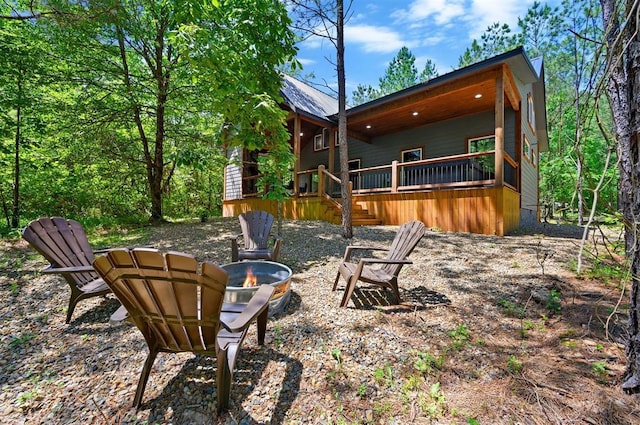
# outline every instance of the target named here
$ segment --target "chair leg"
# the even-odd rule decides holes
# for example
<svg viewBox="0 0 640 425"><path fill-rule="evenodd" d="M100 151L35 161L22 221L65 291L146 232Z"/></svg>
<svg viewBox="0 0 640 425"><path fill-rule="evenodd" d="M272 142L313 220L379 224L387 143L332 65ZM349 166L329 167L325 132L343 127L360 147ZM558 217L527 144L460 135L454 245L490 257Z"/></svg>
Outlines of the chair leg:
<svg viewBox="0 0 640 425"><path fill-rule="evenodd" d="M79 296L75 295L77 294L72 293L71 298L70 296L67 312L66 320L66 324L70 323L72 315L74 311L75 307L79 300Z"/></svg>
<svg viewBox="0 0 640 425"><path fill-rule="evenodd" d="M269 308L267 306L264 310L257 318L256 325L257 323L258 345L264 345L266 330L268 319Z"/></svg>
<svg viewBox="0 0 640 425"><path fill-rule="evenodd" d="M355 289L357 280L354 275L352 277L347 280L347 285L345 289L343 297L341 302L340 307L346 307Z"/></svg>
<svg viewBox="0 0 640 425"><path fill-rule="evenodd" d="M229 405L230 394L232 374L229 363L230 362L229 355L235 357L237 352L235 344L230 344L227 350L219 351L216 356L217 360L217 399L216 401L218 414L228 409ZM235 359L231 362L235 364ZM230 348L232 352L228 352Z"/></svg>
<svg viewBox="0 0 640 425"><path fill-rule="evenodd" d="M397 283L396 284L392 284L390 285L396 299L396 304L401 304L401 300L399 290Z"/></svg>
<svg viewBox="0 0 640 425"><path fill-rule="evenodd" d="M334 282L333 286L332 291L336 291L337 287L340 277L340 272L338 272L334 281Z"/></svg>
<svg viewBox="0 0 640 425"><path fill-rule="evenodd" d="M150 348L149 349L150 351L143 368L136 391L133 404L134 407L139 408L141 404L142 398L149 376L152 366L157 356L158 352Z"/></svg>

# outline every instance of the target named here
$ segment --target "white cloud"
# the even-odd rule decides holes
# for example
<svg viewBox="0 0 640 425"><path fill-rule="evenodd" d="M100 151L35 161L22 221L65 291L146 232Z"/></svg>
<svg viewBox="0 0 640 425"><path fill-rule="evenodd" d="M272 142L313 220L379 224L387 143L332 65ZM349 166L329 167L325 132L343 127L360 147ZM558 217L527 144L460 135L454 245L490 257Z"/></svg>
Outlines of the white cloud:
<svg viewBox="0 0 640 425"><path fill-rule="evenodd" d="M386 53L395 52L404 46L410 44L403 40L398 32L384 26L362 25L347 25L345 28L345 43L352 43L361 45L364 51L368 53Z"/></svg>
<svg viewBox="0 0 640 425"><path fill-rule="evenodd" d="M476 39L480 37L488 27L496 22L508 24L513 32L517 31L517 21L519 16L523 17L529 6L534 1L529 0L525 1L519 0L472 0L469 6L470 12L467 18L467 22L473 22L473 26L469 27L469 39Z"/></svg>
<svg viewBox="0 0 640 425"><path fill-rule="evenodd" d="M318 62L314 59L297 57L297 59L303 66L312 65Z"/></svg>
<svg viewBox="0 0 640 425"><path fill-rule="evenodd" d="M390 15L399 22L412 22L421 21L429 18L433 18L434 22L439 25L444 25L450 22L454 19L465 14L465 0L415 0L410 4L408 8L397 10Z"/></svg>

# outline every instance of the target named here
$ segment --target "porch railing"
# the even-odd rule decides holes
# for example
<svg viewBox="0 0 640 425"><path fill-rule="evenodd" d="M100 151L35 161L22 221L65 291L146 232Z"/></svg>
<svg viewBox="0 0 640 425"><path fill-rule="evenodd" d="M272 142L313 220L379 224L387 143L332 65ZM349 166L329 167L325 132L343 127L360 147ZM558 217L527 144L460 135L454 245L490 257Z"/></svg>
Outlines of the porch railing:
<svg viewBox="0 0 640 425"><path fill-rule="evenodd" d="M392 193L443 188L491 186L495 185L495 151L482 152L402 163L395 161L388 165L379 166L350 170L349 177L353 194ZM299 190L299 196L317 196L322 195L332 199L340 198L340 179L324 169L324 165L316 169L298 172ZM518 189L518 164L505 152L503 179L505 184Z"/></svg>

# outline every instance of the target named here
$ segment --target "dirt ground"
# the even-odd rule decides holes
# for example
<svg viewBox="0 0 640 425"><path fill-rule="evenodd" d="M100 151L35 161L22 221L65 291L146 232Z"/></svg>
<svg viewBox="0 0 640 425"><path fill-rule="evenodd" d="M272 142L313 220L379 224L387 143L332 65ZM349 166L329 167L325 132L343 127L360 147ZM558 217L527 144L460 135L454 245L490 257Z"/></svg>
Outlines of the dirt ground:
<svg viewBox="0 0 640 425"><path fill-rule="evenodd" d="M401 271L402 304L395 305L391 294L374 287L360 286L347 308L339 308L343 282L334 293L331 289L337 268L347 244L388 246L398 227L370 226L356 228L354 241L340 238L340 227L326 223L285 221L281 232L285 242L280 260L293 269L292 300L286 311L270 320L266 346L260 348L250 334L234 374L230 410L218 416L215 412L215 362L187 354L158 356L139 412L130 407L147 349L139 332L128 324L108 325L108 316L119 304L111 297L80 302L69 325L64 323L68 289L58 277L37 273L48 264L21 239L5 240L0 243L0 387L0 414L5 423L200 424L640 424L639 397L625 395L619 387L624 368L628 295L610 251L619 240L617 231L608 231L606 246L600 233L592 232L584 251L584 273L575 274L582 230L571 226L546 225L505 237L440 232L430 229L411 256L412 264ZM239 231L236 219L215 219L205 223L166 224L136 232L119 231L128 244L149 244L158 248L191 252L201 259L223 264L230 261L229 237Z"/></svg>

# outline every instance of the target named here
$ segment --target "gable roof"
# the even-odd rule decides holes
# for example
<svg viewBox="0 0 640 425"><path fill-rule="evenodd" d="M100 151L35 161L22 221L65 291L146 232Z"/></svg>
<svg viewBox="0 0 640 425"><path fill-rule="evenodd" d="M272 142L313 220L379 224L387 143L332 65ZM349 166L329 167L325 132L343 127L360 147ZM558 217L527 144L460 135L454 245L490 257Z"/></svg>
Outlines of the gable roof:
<svg viewBox="0 0 640 425"><path fill-rule="evenodd" d="M283 81L283 86L281 93L285 100L285 103L290 107L293 112L300 113L325 121L331 122L331 116L337 114L338 110L338 100L323 92L305 83L285 74Z"/></svg>
<svg viewBox="0 0 640 425"><path fill-rule="evenodd" d="M542 59L529 60L521 46L512 50L457 70L452 71L432 79L347 109L347 116L358 121L358 117L371 116L378 111L402 102L406 103L409 99L418 98L432 90L444 90L452 84L462 79L469 78L486 70L493 69L501 64L507 64L513 76L524 84L532 84L534 97L536 116L536 130L541 150L548 150L548 141L545 104L544 71ZM292 77L285 75L281 92L287 105L295 112L303 114L320 121L335 125L337 119L338 103L336 99L309 85Z"/></svg>

